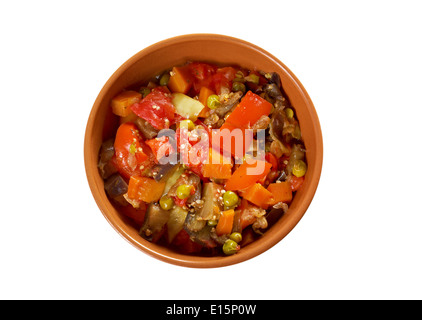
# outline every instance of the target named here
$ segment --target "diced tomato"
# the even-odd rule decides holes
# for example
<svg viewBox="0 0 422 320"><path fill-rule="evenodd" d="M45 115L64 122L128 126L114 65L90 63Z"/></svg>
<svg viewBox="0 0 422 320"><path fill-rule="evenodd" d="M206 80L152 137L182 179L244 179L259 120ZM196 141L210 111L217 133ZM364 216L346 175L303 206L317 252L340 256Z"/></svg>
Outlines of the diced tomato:
<svg viewBox="0 0 422 320"><path fill-rule="evenodd" d="M171 95L167 87L159 87L152 89L151 94L149 94L143 99L138 103L133 104L131 107L132 111L138 116L148 121L154 127L159 130L170 127L170 125L174 123L175 115L175 108L172 102Z"/></svg>
<svg viewBox="0 0 422 320"><path fill-rule="evenodd" d="M265 155L265 160L270 163L272 164L271 170L277 170L278 168L278 163L277 159L274 154L270 153L272 152L267 152Z"/></svg>
<svg viewBox="0 0 422 320"><path fill-rule="evenodd" d="M211 82L214 89L217 94L221 94L223 88L227 88L230 92L231 91L232 83L233 80L237 71L232 67L223 67L225 68L221 68L217 69L216 73L214 74Z"/></svg>
<svg viewBox="0 0 422 320"><path fill-rule="evenodd" d="M113 162L120 174L127 178L135 174L140 176L143 170L153 164L153 155L148 145L143 141L135 124L131 122L127 122L120 125L116 133L114 145L115 153Z"/></svg>
<svg viewBox="0 0 422 320"><path fill-rule="evenodd" d="M192 90L193 95L198 95L202 87L206 87L216 93L220 95L224 87L231 91L232 82L235 77L237 70L232 67L227 67L219 68L213 64L198 62L192 62L185 66L181 67L178 69L181 74L184 73L183 77L187 79L192 81ZM185 91L191 88L185 88Z"/></svg>
<svg viewBox="0 0 422 320"><path fill-rule="evenodd" d="M172 154L177 150L174 150L172 145L169 141L169 137L167 136L161 136L163 137L151 139L146 141L146 144L150 147L152 152L154 155L157 162L159 161L161 157L166 156L170 155L168 154Z"/></svg>
<svg viewBox="0 0 422 320"><path fill-rule="evenodd" d="M204 80L208 78L213 74L214 74L217 68L216 66L210 64L198 62L193 62L189 64L189 69L194 78L198 80Z"/></svg>
<svg viewBox="0 0 422 320"><path fill-rule="evenodd" d="M131 205L122 206L119 211L123 213L126 216L134 220L138 226L142 226L143 223L145 218L146 210L146 205L144 202L140 202L140 206L137 210Z"/></svg>
<svg viewBox="0 0 422 320"><path fill-rule="evenodd" d="M257 76L258 76L259 80L258 86L259 85L264 85L268 83L268 81L263 75L256 71L252 71L248 74L253 74Z"/></svg>
<svg viewBox="0 0 422 320"><path fill-rule="evenodd" d="M193 89L195 94L198 94L201 88L202 87L206 87L210 88L212 80L212 76L216 73L217 67L213 65L205 63L195 62L188 64L188 69L189 69L193 79Z"/></svg>
<svg viewBox="0 0 422 320"><path fill-rule="evenodd" d="M182 229L175 237L172 242L172 246L176 247L176 249L182 253L186 254L197 253L201 251L202 247L203 246L191 240L189 235L186 230Z"/></svg>
<svg viewBox="0 0 422 320"><path fill-rule="evenodd" d="M293 175L291 175L288 179L287 181L290 183L292 190L293 191L297 191L302 185L304 181L304 176L300 177L299 178Z"/></svg>
<svg viewBox="0 0 422 320"><path fill-rule="evenodd" d="M204 129L207 133L209 138L209 142L211 138L211 136L210 136L212 131L211 130L208 126L204 124L201 120L197 119L195 122L196 125L200 125L202 128L200 129Z"/></svg>
<svg viewBox="0 0 422 320"><path fill-rule="evenodd" d="M175 137L177 142L177 150L180 154L181 162L187 166L195 173L202 178L203 177L202 172L203 163L208 159L208 155L209 147L211 142L209 138L208 141L201 141L200 138L196 140L190 139L188 133L188 129L182 129L178 128L175 133ZM201 132L201 135L207 135L209 136L209 132L204 124L204 131ZM184 130L182 135L180 130ZM202 124L199 121L198 124Z"/></svg>
<svg viewBox="0 0 422 320"><path fill-rule="evenodd" d="M173 198L174 202L176 206L183 207L186 205L188 198L182 199L181 199L176 196L174 197Z"/></svg>

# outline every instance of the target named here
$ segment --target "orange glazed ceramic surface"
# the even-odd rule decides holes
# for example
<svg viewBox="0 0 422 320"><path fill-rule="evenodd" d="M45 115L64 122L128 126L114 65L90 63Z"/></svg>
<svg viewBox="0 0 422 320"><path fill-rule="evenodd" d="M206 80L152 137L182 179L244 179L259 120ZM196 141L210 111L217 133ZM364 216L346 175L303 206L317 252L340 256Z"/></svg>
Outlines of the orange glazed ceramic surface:
<svg viewBox="0 0 422 320"><path fill-rule="evenodd" d="M84 145L84 156L86 172L90 188L97 204L104 216L119 234L140 250L160 260L181 266L203 268L223 267L241 262L254 257L267 250L283 239L296 225L303 216L311 202L317 188L322 168L323 146L321 130L317 114L312 102L305 89L296 77L282 62L266 51L248 42L227 36L212 34L192 34L171 38L152 45L137 53L122 65L110 78L100 92L90 113L86 129ZM280 76L283 88L295 110L299 121L306 150L306 156L308 167L304 184L297 192L287 212L259 239L244 247L236 255L206 257L180 254L171 249L148 241L139 235L139 230L133 227L126 217L120 214L109 200L104 189L104 184L97 167L99 150L103 140L103 130L112 98L124 89L136 83L145 82L162 71L183 64L188 61L201 61L212 62L223 65L237 65L249 69L262 70L266 72L277 72Z"/></svg>

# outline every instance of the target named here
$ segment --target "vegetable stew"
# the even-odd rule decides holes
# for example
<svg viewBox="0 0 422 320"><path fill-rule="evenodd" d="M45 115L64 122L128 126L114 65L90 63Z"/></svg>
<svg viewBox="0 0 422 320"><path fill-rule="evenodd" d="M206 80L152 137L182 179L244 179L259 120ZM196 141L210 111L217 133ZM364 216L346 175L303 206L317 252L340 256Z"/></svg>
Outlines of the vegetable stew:
<svg viewBox="0 0 422 320"><path fill-rule="evenodd" d="M190 62L164 71L146 83L135 85L117 94L110 102L110 112L116 125L105 138L99 152L98 170L104 181L105 192L118 209L139 231L140 235L149 241L164 245L185 254L208 255L231 255L258 238L289 210L289 206L305 180L307 168L306 151L296 113L283 89L279 74L272 72L249 70L236 66L223 66L202 62Z"/></svg>

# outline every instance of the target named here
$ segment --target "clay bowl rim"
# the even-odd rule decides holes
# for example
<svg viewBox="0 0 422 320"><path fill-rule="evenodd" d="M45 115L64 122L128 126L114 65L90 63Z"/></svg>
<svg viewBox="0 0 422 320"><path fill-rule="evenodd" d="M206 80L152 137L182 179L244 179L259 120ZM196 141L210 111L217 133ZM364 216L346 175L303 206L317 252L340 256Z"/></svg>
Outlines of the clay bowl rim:
<svg viewBox="0 0 422 320"><path fill-rule="evenodd" d="M91 192L102 214L115 230L125 239L139 250L159 260L175 265L194 268L214 268L227 266L239 263L255 257L268 250L283 239L297 224L306 212L315 194L319 182L322 169L323 149L322 134L319 119L312 101L304 87L296 76L277 58L265 50L244 40L225 35L201 33L199 34L186 34L162 40L143 49L124 62L109 78L98 95L90 112L86 127L84 141L84 158L86 175ZM119 77L141 58L154 52L163 47L190 41L208 41L210 40L228 42L258 52L264 59L268 59L279 68L284 70L286 74L300 92L300 96L306 106L313 125L314 140L317 150L312 177L306 176L307 184L306 192L301 202L295 209L290 220L284 224L282 230L272 232L270 236L263 237L242 249L239 253L229 256L206 257L181 254L151 243L144 239L135 239L125 229L125 225L116 221L109 212L107 207L103 202L103 198L100 194L100 190L104 190L103 185L99 185L93 175L98 175L97 160L92 158L90 138L93 134L95 119L105 94L113 85Z"/></svg>

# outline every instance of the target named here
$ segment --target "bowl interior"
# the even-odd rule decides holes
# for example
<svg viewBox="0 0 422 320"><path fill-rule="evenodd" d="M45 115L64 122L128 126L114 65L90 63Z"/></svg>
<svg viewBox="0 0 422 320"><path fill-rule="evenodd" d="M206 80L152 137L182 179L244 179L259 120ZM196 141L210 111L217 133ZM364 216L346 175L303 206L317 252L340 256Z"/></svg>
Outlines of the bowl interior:
<svg viewBox="0 0 422 320"><path fill-rule="evenodd" d="M161 260L175 264L190 267L220 267L240 262L253 257L263 252L281 240L300 220L310 203L317 187L322 165L322 137L318 118L311 100L300 82L287 67L276 58L262 49L245 41L221 35L200 34L181 36L159 42L139 52L122 65L110 78L104 86L96 100L90 114L85 135L85 164L88 181L92 192L97 204L105 217L116 230L126 239L137 248ZM279 73L283 87L297 113L307 153L308 170L306 176L304 185L296 194L288 212L258 240L243 248L236 255L225 257L206 257L190 256L177 253L170 249L148 242L139 235L137 230L116 209L109 201L104 190L104 185L97 169L98 153L104 137L104 127L108 117L111 98L124 89L136 83L145 82L162 71L176 65L182 65L187 61L204 61L227 65L239 65L246 68Z"/></svg>

